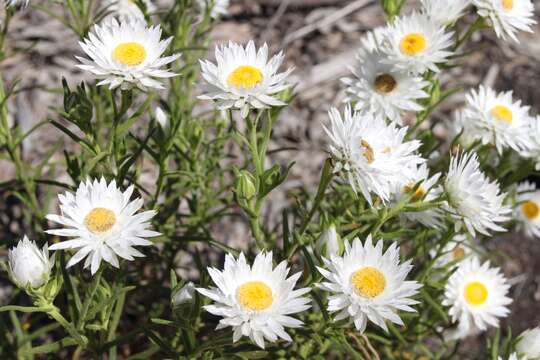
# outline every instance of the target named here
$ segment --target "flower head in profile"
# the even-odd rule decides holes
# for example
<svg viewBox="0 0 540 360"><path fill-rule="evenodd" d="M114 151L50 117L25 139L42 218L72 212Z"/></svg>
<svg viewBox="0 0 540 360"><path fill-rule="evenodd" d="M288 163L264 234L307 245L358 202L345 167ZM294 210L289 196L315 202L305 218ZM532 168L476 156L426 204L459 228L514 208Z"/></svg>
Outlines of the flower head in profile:
<svg viewBox="0 0 540 360"><path fill-rule="evenodd" d="M529 237L534 238L532 237L540 238L540 190L538 190L535 184L526 181L518 185L517 190L517 204L514 211L514 215L518 223L517 228L525 233Z"/></svg>
<svg viewBox="0 0 540 360"><path fill-rule="evenodd" d="M402 124L401 113L406 112L418 112L424 108L417 101L429 96L424 90L429 84L421 77L412 75L389 64L384 62L385 56L378 52L361 51L358 55L356 65L351 68L354 77L341 79L347 86L346 92L348 96L345 101L355 103L355 110L372 113L377 117L386 118L397 123Z"/></svg>
<svg viewBox="0 0 540 360"><path fill-rule="evenodd" d="M516 351L522 356L526 359L535 360L540 359L540 327L535 327L537 328L525 330L519 337L519 339L516 345Z"/></svg>
<svg viewBox="0 0 540 360"><path fill-rule="evenodd" d="M521 151L520 155L524 157L529 158L535 163L535 169L540 172L540 116L535 117L537 118L532 118L528 131L529 131L529 139L530 139L528 147Z"/></svg>
<svg viewBox="0 0 540 360"><path fill-rule="evenodd" d="M8 257L9 274L16 285L22 288L29 287L33 289L39 288L48 281L54 262L54 255L49 258L47 244L40 250L34 241L30 241L26 236L18 242L17 246L9 250Z"/></svg>
<svg viewBox="0 0 540 360"><path fill-rule="evenodd" d="M203 308L210 313L222 317L216 329L221 329L229 326L233 328L233 342L238 341L242 336L246 336L261 348L265 348L265 340L275 342L280 338L289 342L293 339L285 332L285 327L297 328L303 325L301 321L289 316L310 308L310 299L302 296L310 291L309 287L293 290L302 273L297 273L287 278L289 270L285 261L273 268L271 252L266 253L262 252L257 255L251 267L247 262L243 254L236 259L230 254L226 256L223 270L208 268L210 276L216 287L206 288L197 288L198 292L216 302Z"/></svg>
<svg viewBox="0 0 540 360"><path fill-rule="evenodd" d="M448 49L452 44L453 33L447 31L436 22L432 21L427 15L421 14L415 12L410 15L398 17L389 27L382 51L387 55L386 63L393 64L399 69L410 72L414 74L422 74L429 70L439 72L438 64L446 62L447 58L453 53Z"/></svg>
<svg viewBox="0 0 540 360"><path fill-rule="evenodd" d="M370 234L364 244L356 237L351 244L345 242L345 252L342 257L333 255L329 259L323 258L325 268L318 267L319 272L323 275L324 281L318 286L331 293L328 304L328 312L337 313L334 320L339 321L350 317L354 322L356 329L361 332L365 331L368 320L387 331L386 320L403 326L403 322L397 313L399 310L409 312L415 311L411 306L419 302L412 299L422 285L415 281L405 279L412 268L411 261L399 264L399 249L395 242L383 253L383 240L381 240L374 246Z"/></svg>
<svg viewBox="0 0 540 360"><path fill-rule="evenodd" d="M513 301L507 296L510 286L505 278L500 272L500 268L492 268L488 261L481 265L477 257L472 257L463 261L455 272L451 276L445 286L443 305L450 307L449 313L453 322L459 322L458 326L461 333L469 333L473 328L484 331L490 326L499 327L499 318L506 317L510 312L508 305Z"/></svg>
<svg viewBox="0 0 540 360"><path fill-rule="evenodd" d="M145 15L143 11L139 6L138 3L133 0L104 0L105 5L107 8L107 10L111 12L111 16L119 18L123 20L125 19L136 18L143 20L145 19ZM149 0L142 0L142 4L143 4L147 13L153 12L156 8L154 4Z"/></svg>
<svg viewBox="0 0 540 360"><path fill-rule="evenodd" d="M275 96L291 86L285 80L293 69L280 73L278 71L284 59L284 53L280 53L268 60L268 47L265 43L258 51L251 40L245 47L230 41L228 45L218 46L215 51L216 63L206 60L201 60L202 76L207 83L203 95L199 96L200 99L216 101L220 110L229 109L240 109L242 117L247 117L250 108L261 109L276 106L282 106L286 104Z"/></svg>
<svg viewBox="0 0 540 360"><path fill-rule="evenodd" d="M479 91L473 90L466 97L468 105L464 110L463 116L468 130L474 138L481 140L483 144L491 144L495 146L500 154L504 149L511 148L517 151L524 149L530 145L529 131L531 119L529 115L529 106L521 106L521 101L513 101L512 95L512 91L497 94L491 88L480 86Z"/></svg>
<svg viewBox="0 0 540 360"><path fill-rule="evenodd" d="M510 38L518 43L517 33L520 31L533 32L532 27L536 22L534 19L534 3L530 0L472 0L478 11L479 15L489 19L498 37L504 40Z"/></svg>
<svg viewBox="0 0 540 360"><path fill-rule="evenodd" d="M217 19L228 14L228 9L230 4L230 0L196 0L198 7L204 11L210 11L210 15L213 19ZM207 8L210 7L210 9Z"/></svg>
<svg viewBox="0 0 540 360"><path fill-rule="evenodd" d="M89 180L80 184L75 193L68 192L59 195L61 215L51 214L47 215L47 219L65 227L59 229L47 230L48 234L75 238L54 244L50 248L51 250L78 249L68 262L66 267L71 267L85 258L84 268L90 268L92 275L99 269L102 259L115 267L119 267L118 257L132 261L136 257L145 257L133 246L148 246L153 244L145 238L159 236L160 234L149 229L151 225L149 221L155 216L156 211L146 211L138 212L144 204L142 198L130 201L134 189L133 185L123 192L117 188L115 181L107 183L103 177L99 180Z"/></svg>
<svg viewBox="0 0 540 360"><path fill-rule="evenodd" d="M413 175L412 179L405 183L399 184L394 192L394 201L398 202L402 200L406 197L410 197L410 202L429 202L434 201L442 194L442 188L438 184L441 174L439 173L429 176L429 171L426 162L413 168ZM439 228L442 224L443 212L438 206L421 211L414 212L405 211L399 214L401 217L409 221L418 222L428 227Z"/></svg>
<svg viewBox="0 0 540 360"><path fill-rule="evenodd" d="M112 89L119 87L126 89L137 87L143 90L149 88L164 89L163 84L158 80L175 76L177 75L163 67L179 58L180 54L162 57L173 37L161 41L161 29L159 25L148 27L142 20L135 18L130 18L119 21L111 19L103 24L94 26L93 30L84 41L79 43L82 48L89 58L76 57L81 63L78 67L93 74L101 80L97 85L107 85Z"/></svg>
<svg viewBox="0 0 540 360"><path fill-rule="evenodd" d="M375 117L371 114L353 113L348 104L343 115L343 117L335 107L329 111L330 124L323 127L329 138L329 151L335 162L334 170L345 181L349 183L355 192L360 192L371 205L372 203L372 193L381 198L383 202L388 201L397 184L402 184L412 180L414 173L413 169L424 160L416 154L416 150L420 147L421 143L417 140L405 141L407 127L399 128L394 124L387 124L383 119Z"/></svg>
<svg viewBox="0 0 540 360"><path fill-rule="evenodd" d="M450 167L443 186L449 200L443 206L456 221L456 231L464 224L469 233L475 237L476 231L488 236L492 230L502 232L507 231L499 224L510 220L511 208L503 203L506 195L500 191L499 183L492 181L480 170L478 159L476 154L461 153L456 156L451 157Z"/></svg>
<svg viewBox="0 0 540 360"><path fill-rule="evenodd" d="M454 0L450 1L446 0L421 0L423 9L423 13L429 17L431 21L443 25L450 25L456 22L459 18L463 16L467 7L471 6L471 0Z"/></svg>

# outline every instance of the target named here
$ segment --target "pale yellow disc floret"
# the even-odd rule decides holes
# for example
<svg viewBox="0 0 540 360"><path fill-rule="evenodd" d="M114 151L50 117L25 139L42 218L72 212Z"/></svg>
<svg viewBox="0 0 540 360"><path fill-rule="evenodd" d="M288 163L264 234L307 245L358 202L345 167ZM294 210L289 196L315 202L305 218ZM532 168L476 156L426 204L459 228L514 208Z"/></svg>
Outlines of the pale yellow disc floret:
<svg viewBox="0 0 540 360"><path fill-rule="evenodd" d="M355 290L358 294L367 298L374 298L381 294L385 290L386 286L386 279L383 273L373 267L363 267L352 274L351 278L351 282Z"/></svg>
<svg viewBox="0 0 540 360"><path fill-rule="evenodd" d="M488 291L486 286L482 283L478 281L474 281L467 284L464 289L464 297L467 303L474 306L478 306L483 305L487 301L488 297Z"/></svg>
<svg viewBox="0 0 540 360"><path fill-rule="evenodd" d="M91 210L86 216L84 220L84 223L88 230L95 234L100 234L109 231L116 223L116 216L114 212L110 210L105 208L98 207Z"/></svg>
<svg viewBox="0 0 540 360"><path fill-rule="evenodd" d="M252 311L260 311L264 310L268 308L272 305L273 301L273 296L272 291L269 286L264 283L260 281L249 281L238 287L237 292L237 301L241 304L243 308Z"/></svg>
<svg viewBox="0 0 540 360"><path fill-rule="evenodd" d="M414 56L419 54L423 52L427 47L427 39L423 34L419 33L410 33L403 37L400 43L400 49L403 54L410 56Z"/></svg>
<svg viewBox="0 0 540 360"><path fill-rule="evenodd" d="M128 66L134 66L139 65L145 61L147 55L145 48L140 44L136 42L128 42L117 45L113 51L113 59L122 64Z"/></svg>
<svg viewBox="0 0 540 360"><path fill-rule="evenodd" d="M252 66L246 65L238 66L234 71L230 73L227 79L228 84L233 87L250 89L260 84L263 80L263 75L261 71L257 68Z"/></svg>
<svg viewBox="0 0 540 360"><path fill-rule="evenodd" d="M527 201L522 204L522 209L523 213L527 219L531 220L535 220L540 214L540 208L537 203L536 203L532 201Z"/></svg>
<svg viewBox="0 0 540 360"><path fill-rule="evenodd" d="M491 114L498 120L506 122L509 124L511 124L513 120L513 115L511 110L507 107L503 105L497 105L491 109Z"/></svg>

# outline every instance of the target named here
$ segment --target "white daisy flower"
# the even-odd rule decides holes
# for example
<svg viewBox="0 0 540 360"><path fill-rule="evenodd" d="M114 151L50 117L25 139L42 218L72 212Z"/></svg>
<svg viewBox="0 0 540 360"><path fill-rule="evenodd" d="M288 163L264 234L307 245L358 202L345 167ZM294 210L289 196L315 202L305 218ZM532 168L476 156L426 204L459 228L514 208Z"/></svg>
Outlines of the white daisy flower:
<svg viewBox="0 0 540 360"><path fill-rule="evenodd" d="M431 20L425 15L417 13L413 13L408 16L402 16L395 19L394 23L390 24L384 45L382 49L388 57L385 61L403 70L416 74L421 74L429 70L436 72L440 71L437 64L445 62L452 52L447 50L452 44L453 32L448 32L437 23Z"/></svg>
<svg viewBox="0 0 540 360"><path fill-rule="evenodd" d="M540 327L535 328L527 330L520 335L518 341L516 345L516 351L527 359L531 359L532 360L536 359L540 359Z"/></svg>
<svg viewBox="0 0 540 360"><path fill-rule="evenodd" d="M450 1L446 0L421 0L424 14L428 16L433 22L443 25L450 25L454 23L465 14L465 9L471 5L471 0L454 0Z"/></svg>
<svg viewBox="0 0 540 360"><path fill-rule="evenodd" d="M479 15L490 20L497 36L505 41L508 38L518 42L517 35L518 30L533 33L532 26L537 23L534 19L534 6L531 0L473 0L473 4L477 7Z"/></svg>
<svg viewBox="0 0 540 360"><path fill-rule="evenodd" d="M40 287L48 281L54 262L54 255L49 259L47 244L41 249L36 245L35 241L30 241L25 235L24 238L18 242L17 246L9 250L8 255L8 265L9 273L14 283L18 286L22 288L30 287L35 289Z"/></svg>
<svg viewBox="0 0 540 360"><path fill-rule="evenodd" d="M465 225L468 232L474 237L477 231L485 235L490 235L490 231L507 231L498 224L509 220L510 207L503 204L506 194L501 193L499 185L496 181L490 181L484 173L480 170L477 155L473 154L462 153L451 157L449 170L443 185L449 201L442 206L456 221L456 231L460 231L461 225Z"/></svg>
<svg viewBox="0 0 540 360"><path fill-rule="evenodd" d="M387 118L401 125L402 124L401 113L406 111L417 112L424 109L417 101L429 96L423 89L430 85L422 77L412 75L396 68L392 65L384 62L385 56L377 52L362 52L358 54L356 65L350 69L354 76L353 78L345 78L341 80L347 85L345 102L355 102L355 110L372 113L377 117Z"/></svg>
<svg viewBox="0 0 540 360"><path fill-rule="evenodd" d="M414 152L420 147L421 143L417 140L409 141L403 141L407 132L407 127L399 128L394 124L386 124L384 120L368 114L353 113L349 105L347 105L343 117L337 109L333 108L329 111L330 127L323 126L330 140L329 151L335 162L334 172L340 174L341 178L349 183L355 192L361 192L368 202L372 204L371 192L381 198L383 202L388 201L397 184L403 184L413 179L414 172L412 168L425 161Z"/></svg>
<svg viewBox="0 0 540 360"><path fill-rule="evenodd" d="M411 202L430 202L435 200L442 194L442 190L441 186L437 185L441 174L439 173L429 176L429 170L425 162L419 166L415 167L413 178L409 182L398 185L395 191L394 200L397 203L407 196L411 196ZM401 217L413 222L418 222L428 227L433 227L438 228L442 226L443 216L442 210L437 207L417 212L404 212L400 213ZM414 190L417 184L416 190ZM414 191L414 194L410 194Z"/></svg>
<svg viewBox="0 0 540 360"><path fill-rule="evenodd" d="M117 188L115 180L108 184L103 177L99 180L89 181L81 183L75 193L68 192L59 195L61 215L51 214L47 215L47 219L54 222L66 226L60 229L48 230L46 232L53 235L71 237L76 238L51 245L50 250L73 249L79 249L76 253L67 263L67 267L71 267L86 257L84 268L90 267L93 275L98 269L103 259L115 267L119 267L119 262L117 256L131 261L136 257L145 257L133 246L148 246L153 244L144 238L159 236L160 233L150 230L150 220L157 214L154 210L136 213L143 205L143 198L130 201L134 188L133 184L124 192Z"/></svg>
<svg viewBox="0 0 540 360"><path fill-rule="evenodd" d="M522 357L518 357L518 354L516 353L511 353L508 358L508 360L525 360L528 358ZM498 359L499 360L503 360L503 358L499 356Z"/></svg>
<svg viewBox="0 0 540 360"><path fill-rule="evenodd" d="M30 0L5 0L6 6L8 7L12 6L16 7L20 7L24 8L28 6Z"/></svg>
<svg viewBox="0 0 540 360"><path fill-rule="evenodd" d="M105 5L107 10L111 12L110 16L117 17L121 19L125 19L136 18L143 20L146 18L142 10L137 3L133 0L104 0ZM142 0L147 12L152 13L156 8L154 4L149 0Z"/></svg>
<svg viewBox="0 0 540 360"><path fill-rule="evenodd" d="M517 199L518 204L514 211L514 215L518 223L517 227L521 232L521 230L529 237L534 238L532 237L540 238L540 190L537 189L535 184L526 181L518 185L517 190Z"/></svg>
<svg viewBox="0 0 540 360"><path fill-rule="evenodd" d="M157 26L147 27L143 21L132 17L119 23L115 18L100 25L95 25L93 31L84 41L79 43L83 50L91 59L76 57L82 64L76 66L92 73L102 80L96 85L108 85L112 89L119 87L123 89L128 89L135 86L143 90L150 88L163 89L164 87L158 79L173 77L178 74L160 68L180 58L180 53L169 56L161 57L166 50L172 40L172 37L161 41L161 27Z"/></svg>
<svg viewBox="0 0 540 360"><path fill-rule="evenodd" d="M230 0L196 0L198 7L204 11L206 11L208 6L211 6L210 15L213 19L217 19L228 14L228 9L230 4Z"/></svg>
<svg viewBox="0 0 540 360"><path fill-rule="evenodd" d="M499 327L499 318L507 316L511 311L507 307L513 300L506 296L509 290L510 286L505 278L500 272L500 268L490 268L489 261L481 265L479 259L474 257L462 261L455 273L451 275L445 287L445 292L442 304L450 307L449 312L453 322L459 322L459 329L463 332L467 332L474 327L485 332L488 326Z"/></svg>
<svg viewBox="0 0 540 360"><path fill-rule="evenodd" d="M404 325L397 311L416 312L411 306L419 302L411 299L422 285L415 281L404 280L412 268L411 260L399 265L399 249L394 242L383 254L383 240L378 241L373 247L371 235L369 235L364 246L358 238L353 239L352 247L347 241L345 245L345 254L341 257L333 255L330 259L322 258L326 268L317 267L319 271L327 281L320 283L319 287L333 294L329 297L328 312L338 312L334 321L342 320L351 317L357 330L361 332L365 331L368 320L387 331L386 319L399 325Z"/></svg>
<svg viewBox="0 0 540 360"><path fill-rule="evenodd" d="M243 336L247 336L261 348L265 348L265 339L271 342L275 342L280 338L290 342L293 340L283 328L287 327L298 328L304 324L290 315L304 311L311 307L309 298L302 296L309 292L310 288L304 288L293 290L302 273L297 273L287 278L289 269L285 260L273 268L271 252L266 253L262 252L257 255L252 266L247 263L242 253L237 260L231 255L226 256L223 270L208 268L209 274L216 286L209 289L196 288L201 294L213 300L216 304L204 306L205 310L217 316L223 317L220 321L217 329L233 327L233 342L237 341Z"/></svg>
<svg viewBox="0 0 540 360"><path fill-rule="evenodd" d="M201 60L202 76L207 83L205 92L199 99L216 101L220 110L233 108L240 109L242 118L247 117L250 108L259 109L287 105L275 96L291 86L284 80L292 72L292 68L282 73L277 72L284 59L282 52L268 60L268 47L265 43L257 52L254 42L250 41L245 48L241 45L231 42L226 46L216 47L215 54L217 64L215 64L207 60Z"/></svg>
<svg viewBox="0 0 540 360"><path fill-rule="evenodd" d="M529 146L530 141L529 132L531 117L530 119L529 112L530 107L521 105L521 101L514 102L512 98L512 91L497 94L495 91L488 87L480 86L477 92L474 88L466 97L468 104L464 111L465 122L471 124L469 128L477 139L481 139L483 144L493 144L500 153L507 148L511 148L518 151Z"/></svg>
<svg viewBox="0 0 540 360"><path fill-rule="evenodd" d="M538 117L532 119L529 128L529 145L527 148L520 152L520 155L531 159L535 162L535 169L540 172L540 116L536 116Z"/></svg>
<svg viewBox="0 0 540 360"><path fill-rule="evenodd" d="M458 234L453 237L443 248L439 255L436 250L431 250L430 253L431 257L433 258L437 257L435 261L434 267L439 268L444 268L449 266L447 270L452 270L457 267L458 267L460 262L466 259L474 253L468 242L468 237L462 234Z"/></svg>

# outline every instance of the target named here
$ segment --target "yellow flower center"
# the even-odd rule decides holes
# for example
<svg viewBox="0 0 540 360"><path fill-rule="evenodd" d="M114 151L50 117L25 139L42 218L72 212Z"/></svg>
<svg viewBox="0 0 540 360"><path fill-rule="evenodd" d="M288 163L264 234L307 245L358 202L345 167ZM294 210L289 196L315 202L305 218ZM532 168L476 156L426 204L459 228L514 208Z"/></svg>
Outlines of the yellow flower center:
<svg viewBox="0 0 540 360"><path fill-rule="evenodd" d="M400 43L400 49L402 53L406 55L411 56L417 55L425 50L427 46L427 41L424 35L417 33L410 33L403 38Z"/></svg>
<svg viewBox="0 0 540 360"><path fill-rule="evenodd" d="M134 42L120 43L113 51L113 59L124 65L131 66L135 66L141 64L146 58L146 51L144 47L138 43Z"/></svg>
<svg viewBox="0 0 540 360"><path fill-rule="evenodd" d="M462 247L458 245L453 249L452 254L453 260L458 260L464 257L465 255L465 249Z"/></svg>
<svg viewBox="0 0 540 360"><path fill-rule="evenodd" d="M468 283L465 287L464 291L464 295L465 299L470 305L477 306L484 304L488 298L488 291L485 285L480 282L475 281L475 282Z"/></svg>
<svg viewBox="0 0 540 360"><path fill-rule="evenodd" d="M392 92L396 87L397 83L394 77L389 74L381 74L376 77L374 86L375 86L376 91L383 94L387 94Z"/></svg>
<svg viewBox="0 0 540 360"><path fill-rule="evenodd" d="M364 267L357 271L352 274L351 279L352 284L359 295L369 298L373 298L381 294L385 290L386 286L386 280L384 274L375 268L373 267Z"/></svg>
<svg viewBox="0 0 540 360"><path fill-rule="evenodd" d="M373 149L367 141L363 140L361 140L361 145L364 150L364 154L363 154L369 164L373 163L375 159L374 155L374 151Z"/></svg>
<svg viewBox="0 0 540 360"><path fill-rule="evenodd" d="M502 0L502 6L505 11L511 11L514 7L514 0Z"/></svg>
<svg viewBox="0 0 540 360"><path fill-rule="evenodd" d="M244 65L237 68L228 76L227 80L229 85L238 88L245 88L250 89L261 83L263 79L263 75L260 70L252 66Z"/></svg>
<svg viewBox="0 0 540 360"><path fill-rule="evenodd" d="M99 207L91 210L85 217L84 222L88 230L95 234L103 233L111 229L115 225L116 221L116 217L114 212L108 209Z"/></svg>
<svg viewBox="0 0 540 360"><path fill-rule="evenodd" d="M273 302L273 298L272 291L265 283L258 281L252 281L242 284L237 290L237 299L240 304L246 309L253 311L261 311L266 309L271 306Z"/></svg>
<svg viewBox="0 0 540 360"><path fill-rule="evenodd" d="M522 204L522 208L523 214L528 218L526 219L532 220L536 219L539 216L540 212L540 207L535 202L531 201L527 201Z"/></svg>
<svg viewBox="0 0 540 360"><path fill-rule="evenodd" d="M426 194L426 193L425 189L421 186L417 186L419 187L415 190L413 197L412 195L411 201L416 202L421 201ZM412 184L404 187L403 192L407 194L410 194L413 190L414 188L414 184Z"/></svg>
<svg viewBox="0 0 540 360"><path fill-rule="evenodd" d="M512 123L513 119L513 115L511 110L507 107L503 105L497 105L491 109L491 113L497 120L504 121L510 124Z"/></svg>

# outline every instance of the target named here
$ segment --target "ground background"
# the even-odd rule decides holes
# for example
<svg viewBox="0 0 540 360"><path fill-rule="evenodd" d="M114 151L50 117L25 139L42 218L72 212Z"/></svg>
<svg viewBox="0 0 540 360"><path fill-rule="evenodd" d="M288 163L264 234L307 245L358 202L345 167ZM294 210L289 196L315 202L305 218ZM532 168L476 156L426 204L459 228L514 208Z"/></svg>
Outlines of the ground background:
<svg viewBox="0 0 540 360"><path fill-rule="evenodd" d="M256 0L232 1L229 15L222 20L213 33L215 42L230 40L242 42L253 39L260 43L267 41L273 51L285 50L287 66L295 66L294 79L297 83L298 97L282 117L275 130L272 147L290 147L296 150L275 154L273 162L297 161L296 165L283 190L301 185L313 187L318 179L319 168L324 158L324 139L320 123L325 119L328 108L340 104L345 96L339 78L348 74L347 66L354 61L354 54L365 31L384 24L384 17L378 1L362 0ZM25 90L16 96L11 105L11 115L26 129L51 114L50 108L58 105L58 95L45 90L59 87L62 75L73 85L85 77L74 69L74 54L79 53L76 38L59 23L35 11L17 15L9 41L11 49L31 46L31 50L24 55L20 54L0 63L0 72L9 84L19 78ZM446 88L461 85L464 89L484 82L500 90L514 90L517 96L532 107L534 113L540 113L540 98L538 91L540 80L540 26L534 35L522 34L519 45L498 41L489 30L475 37L468 48L477 50L467 60L465 66L453 70L443 76L443 83ZM532 240L519 236L504 236L494 240L488 247L498 249L505 273L514 280L512 314L505 322L518 331L540 324L540 240ZM44 127L25 142L25 153L29 165L41 157L58 134L52 127ZM6 236L19 233L24 224L17 223L17 211L11 200L0 194L0 225L4 227ZM239 247L245 247L247 240L247 229L241 220L220 225L219 237L224 241ZM439 136L444 137L453 110L463 103L462 93L447 100L429 120L440 123L436 128ZM286 191L275 194L266 211L271 224L287 201ZM8 164L0 163L0 182L13 177L13 170ZM536 1L537 14L540 14L540 2ZM471 339L472 347L479 339ZM149 184L153 177L148 173ZM0 292L10 291L3 287ZM415 1L409 1L412 8Z"/></svg>

